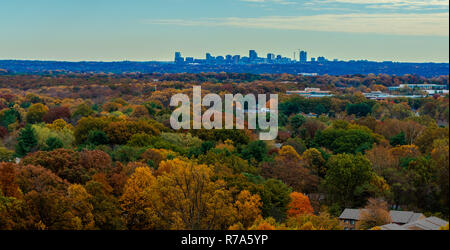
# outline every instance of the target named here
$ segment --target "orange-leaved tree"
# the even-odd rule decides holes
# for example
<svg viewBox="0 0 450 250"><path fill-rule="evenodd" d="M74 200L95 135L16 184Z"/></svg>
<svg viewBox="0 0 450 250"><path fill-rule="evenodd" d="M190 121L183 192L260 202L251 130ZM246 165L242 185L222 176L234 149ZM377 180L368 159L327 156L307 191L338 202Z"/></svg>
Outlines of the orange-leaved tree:
<svg viewBox="0 0 450 250"><path fill-rule="evenodd" d="M288 209L287 213L289 217L294 217L298 215L307 214L312 214L314 211L310 203L310 202L309 198L305 195L301 193L295 192L290 193L291 201L289 205L288 204Z"/></svg>

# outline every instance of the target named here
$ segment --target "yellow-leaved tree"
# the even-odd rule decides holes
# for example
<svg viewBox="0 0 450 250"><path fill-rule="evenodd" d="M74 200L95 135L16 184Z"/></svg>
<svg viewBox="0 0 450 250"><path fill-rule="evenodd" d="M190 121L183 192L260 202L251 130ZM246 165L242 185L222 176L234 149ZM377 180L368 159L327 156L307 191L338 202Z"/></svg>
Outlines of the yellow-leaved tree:
<svg viewBox="0 0 450 250"><path fill-rule="evenodd" d="M125 186L123 194L120 200L122 208L126 217L128 228L132 230L146 230L154 228L154 219L151 208L151 202L150 197L148 194L148 190L155 185L156 180L152 173L150 168L145 166L136 167L135 171L128 180Z"/></svg>
<svg viewBox="0 0 450 250"><path fill-rule="evenodd" d="M206 165L200 165L189 161L176 158L172 160L162 161L159 166L155 185L149 188L148 192L151 197L152 203L152 208L157 217L158 228L167 229L186 229L197 230L226 229L233 222L235 215L235 209L233 206L231 193L225 187L225 182L221 180L214 181L210 180L213 173L213 168Z"/></svg>

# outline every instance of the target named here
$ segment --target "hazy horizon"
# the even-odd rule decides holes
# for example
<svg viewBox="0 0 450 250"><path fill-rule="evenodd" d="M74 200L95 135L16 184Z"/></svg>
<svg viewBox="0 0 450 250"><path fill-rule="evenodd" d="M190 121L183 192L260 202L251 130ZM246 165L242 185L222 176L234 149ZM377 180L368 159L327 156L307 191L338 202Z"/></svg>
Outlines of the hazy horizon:
<svg viewBox="0 0 450 250"><path fill-rule="evenodd" d="M82 61L173 61L174 51L180 51L184 56L203 58L208 51L212 56L231 54L248 55L248 50L255 49L262 58L269 52L292 58L294 51L303 50L308 51L308 58L322 56L328 59L409 62L420 62L449 63L448 0L239 0L161 0L149 1L137 0L125 1L119 0L67 1L45 0L19 0L3 3L0 12L0 25L2 32L0 43L0 60L28 60L77 62Z"/></svg>

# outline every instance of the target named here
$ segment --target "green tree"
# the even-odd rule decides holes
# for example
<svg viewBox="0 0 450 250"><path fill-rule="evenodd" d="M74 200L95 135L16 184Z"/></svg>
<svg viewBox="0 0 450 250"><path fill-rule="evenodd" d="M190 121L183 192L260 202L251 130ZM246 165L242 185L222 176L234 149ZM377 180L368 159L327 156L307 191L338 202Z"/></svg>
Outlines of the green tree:
<svg viewBox="0 0 450 250"><path fill-rule="evenodd" d="M290 198L290 194L292 191L289 187L279 180L273 179L267 179L263 184L264 188L259 194L263 202L262 211L264 217L272 217L280 221L286 218L286 213L288 204L291 200Z"/></svg>
<svg viewBox="0 0 450 250"><path fill-rule="evenodd" d="M38 142L37 140L35 131L29 123L28 125L19 132L19 136L17 139L16 149L16 153L19 157L23 157L24 156L28 153L33 151L36 147Z"/></svg>
<svg viewBox="0 0 450 250"><path fill-rule="evenodd" d="M294 130L295 131L297 130L305 123L306 119L303 115L298 114L289 118L289 122L291 126Z"/></svg>
<svg viewBox="0 0 450 250"><path fill-rule="evenodd" d="M346 108L347 114L352 115L356 115L356 117L361 117L365 116L371 112L371 106L365 103L359 103L355 104L348 104Z"/></svg>
<svg viewBox="0 0 450 250"><path fill-rule="evenodd" d="M58 148L60 148L64 147L63 143L59 138L55 137L49 137L46 141L47 146L46 151L52 151Z"/></svg>
<svg viewBox="0 0 450 250"><path fill-rule="evenodd" d="M395 136L391 137L390 140L390 144L395 147L396 146L400 145L404 145L408 144L406 142L406 138L404 133L403 131L401 132Z"/></svg>
<svg viewBox="0 0 450 250"><path fill-rule="evenodd" d="M364 204L365 202L371 187L371 181L374 175L370 161L360 154L355 155L347 154L338 154L330 158L328 162L328 170L324 181L324 185L328 193L331 200L340 204L344 207L353 207Z"/></svg>
<svg viewBox="0 0 450 250"><path fill-rule="evenodd" d="M106 133L100 130L92 130L91 132L90 130L87 139L87 143L90 144L98 146L99 145L104 145L108 143L108 141L109 141L107 136Z"/></svg>
<svg viewBox="0 0 450 250"><path fill-rule="evenodd" d="M149 135L145 133L139 133L131 136L130 140L128 141L127 145L137 147L144 147L148 146L152 144L152 137Z"/></svg>
<svg viewBox="0 0 450 250"><path fill-rule="evenodd" d="M8 128L8 125L14 123L19 120L20 122L20 116L19 112L13 109L8 109L5 111L0 112L0 126L2 126L6 128Z"/></svg>
<svg viewBox="0 0 450 250"><path fill-rule="evenodd" d="M358 129L338 129L330 128L323 131L317 132L315 138L315 142L319 145L327 148L331 150L335 153L352 153L363 152L366 150L371 148L374 142L374 139L371 134L366 131Z"/></svg>
<svg viewBox="0 0 450 250"><path fill-rule="evenodd" d="M252 142L245 147L244 148L241 153L242 157L243 158L249 160L254 159L259 162L264 161L262 160L266 158L267 152L267 146L265 142L260 140Z"/></svg>

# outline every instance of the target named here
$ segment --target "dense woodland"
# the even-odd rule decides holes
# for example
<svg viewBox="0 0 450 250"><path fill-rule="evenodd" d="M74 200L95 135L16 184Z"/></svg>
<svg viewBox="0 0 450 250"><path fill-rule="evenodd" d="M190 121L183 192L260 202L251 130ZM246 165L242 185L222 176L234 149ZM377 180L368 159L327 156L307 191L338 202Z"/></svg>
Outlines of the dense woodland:
<svg viewBox="0 0 450 250"><path fill-rule="evenodd" d="M0 230L88 230L219 229L273 229L336 230L343 229L337 218L344 208L355 208L408 210L449 219L449 95L414 99L401 98L377 101L366 99L362 93L406 83L423 83L448 84L448 76L426 78L417 76L359 75L306 77L294 75L261 75L226 73L192 74L67 74L53 72L43 75L10 75L4 72L0 77ZM169 105L171 96L177 93L191 94L194 85L202 85L202 94L216 93L222 96L228 93L279 94L279 135L275 141L259 141L257 130L172 130L168 121L173 109ZM307 87L319 87L333 92L334 96L308 99L293 95L286 95L286 90L298 90ZM366 218L357 228L364 229L389 223L389 218Z"/></svg>

